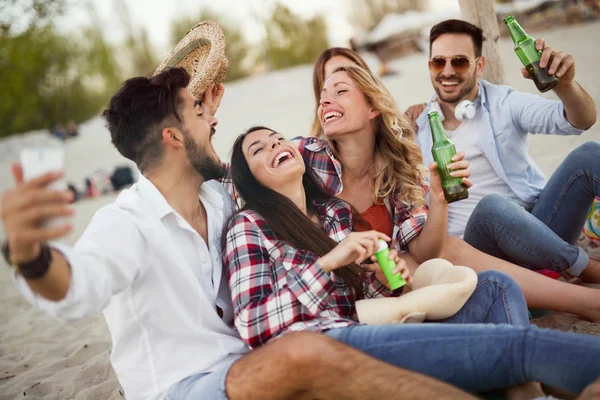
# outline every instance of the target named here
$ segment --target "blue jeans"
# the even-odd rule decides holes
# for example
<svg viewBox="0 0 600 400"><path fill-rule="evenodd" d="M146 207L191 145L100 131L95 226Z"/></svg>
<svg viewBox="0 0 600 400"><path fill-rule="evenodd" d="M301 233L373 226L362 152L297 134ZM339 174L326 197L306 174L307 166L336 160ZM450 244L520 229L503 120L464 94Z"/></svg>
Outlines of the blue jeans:
<svg viewBox="0 0 600 400"><path fill-rule="evenodd" d="M532 269L549 269L559 272L566 272L577 277L588 266L589 257L583 249L575 245L585 222L589 208L595 196L600 196L600 143L588 142L571 152L554 173L546 185L530 212L508 199L493 194L485 197L480 201L471 215L465 230L464 241L483 252Z"/></svg>
<svg viewBox="0 0 600 400"><path fill-rule="evenodd" d="M224 364L212 372L195 374L184 379L174 386L169 392L167 396L167 400L198 400L202 399L219 400L228 400L226 389L226 377L228 372L232 365L237 360L232 361Z"/></svg>
<svg viewBox="0 0 600 400"><path fill-rule="evenodd" d="M456 315L440 323L373 325L359 325L326 331L327 335L383 361L436 378L471 392L481 392L508 387L531 381L538 381L573 392L579 392L600 375L600 337L541 329L529 325L525 299L519 287L510 277L495 271L480 273L477 287L470 299Z"/></svg>
<svg viewBox="0 0 600 400"><path fill-rule="evenodd" d="M436 378L471 392L482 392L504 388L527 382L536 381L577 393L600 376L600 337L542 329L532 326L520 326L484 324L427 324L360 325L329 330L326 334L382 361Z"/></svg>
<svg viewBox="0 0 600 400"><path fill-rule="evenodd" d="M471 392L481 392L508 387L531 381L538 381L573 392L579 392L600 375L600 337L540 329L529 324L525 299L519 287L510 277L495 271L487 271L480 274L477 288L465 306L454 316L440 323L373 325L360 325L328 330L327 335L383 361L436 378Z"/></svg>
<svg viewBox="0 0 600 400"><path fill-rule="evenodd" d="M478 323L499 324L507 324L521 326L529 326L529 316L525 298L518 284L509 276L497 271L486 271L478 274L478 283L475 290L467 302L458 313L442 322L452 324L474 324Z"/></svg>

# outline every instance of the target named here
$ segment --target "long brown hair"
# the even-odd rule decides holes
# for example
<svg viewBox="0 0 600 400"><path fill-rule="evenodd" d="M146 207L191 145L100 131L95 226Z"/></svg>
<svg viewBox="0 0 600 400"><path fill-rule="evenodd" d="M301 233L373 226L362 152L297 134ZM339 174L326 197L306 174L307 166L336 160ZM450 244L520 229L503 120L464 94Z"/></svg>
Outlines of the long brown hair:
<svg viewBox="0 0 600 400"><path fill-rule="evenodd" d="M406 205L419 207L425 205L425 197L423 186L425 172L421 151L414 139L415 135L412 126L404 116L399 112L392 96L378 81L371 73L357 66L348 65L336 68L334 72L345 71L365 97L370 106L380 113L376 118L376 129L374 167L372 171L374 182L374 199L384 199L393 196ZM333 142L331 146L335 149Z"/></svg>
<svg viewBox="0 0 600 400"><path fill-rule="evenodd" d="M231 174L234 185L244 202L243 210L251 210L257 212L268 224L277 238L296 248L312 252L320 256L324 256L339 244L332 239L306 215L288 198L266 187L258 182L250 170L242 149L242 143L247 135L258 130L275 131L262 126L256 126L249 129L238 137L233 146L231 160ZM330 195L323 190L312 169L307 165L302 180L306 197L307 209L314 212L313 202L321 202L342 201ZM352 264L337 269L333 272L342 279L354 292L355 299L361 298L363 294L362 283L363 278L362 271L356 264Z"/></svg>
<svg viewBox="0 0 600 400"><path fill-rule="evenodd" d="M325 75L325 64L331 59L336 56L342 56L364 69L370 72L370 70L364 59L354 51L348 48L338 47L334 47L326 50L322 53L314 64L313 73L313 88L316 101L315 116L311 129L310 136L320 136L322 132L322 127L317 115L317 111L319 106L319 101L323 85L327 77Z"/></svg>

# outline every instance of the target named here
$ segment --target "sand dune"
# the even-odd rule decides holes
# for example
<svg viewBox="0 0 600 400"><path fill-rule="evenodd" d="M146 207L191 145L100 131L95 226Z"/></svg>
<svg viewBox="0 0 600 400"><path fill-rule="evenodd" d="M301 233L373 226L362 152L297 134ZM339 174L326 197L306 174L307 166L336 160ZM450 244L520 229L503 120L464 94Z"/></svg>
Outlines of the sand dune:
<svg viewBox="0 0 600 400"><path fill-rule="evenodd" d="M0 263L0 400L21 398L60 399L121 399L119 384L109 363L110 337L101 315L68 325L62 325L40 314L22 299L12 286L7 267ZM312 98L311 65L254 77L227 86L225 97L217 116L220 120L215 147L221 157L226 158L235 136L245 128L255 124L264 124L289 136L307 134L314 110L314 102ZM110 137L101 119L97 118L81 125L81 136L67 144L66 172L68 180L83 188L83 179L97 169L112 170L115 166L129 163L112 148ZM591 94L600 105L600 88L597 69L600 62L595 39L600 37L600 23L547 32L543 36L552 47L572 52L577 62L577 79ZM426 55L417 55L392 63L399 74L383 79L403 109L414 103L426 101L432 94L426 67ZM548 176L572 149L587 141L600 141L600 124L580 137L532 137L530 153ZM13 184L8 168L24 146L49 144L52 140L44 132L34 132L0 141L0 192ZM520 90L534 92L534 85L520 77L518 60L512 51L512 44L504 40L500 45L507 74L507 83ZM108 196L99 199L77 203L74 221L75 231L64 241L73 244L97 209L112 200L114 196ZM571 329L578 321L567 321L560 328ZM0 229L0 240L5 235Z"/></svg>

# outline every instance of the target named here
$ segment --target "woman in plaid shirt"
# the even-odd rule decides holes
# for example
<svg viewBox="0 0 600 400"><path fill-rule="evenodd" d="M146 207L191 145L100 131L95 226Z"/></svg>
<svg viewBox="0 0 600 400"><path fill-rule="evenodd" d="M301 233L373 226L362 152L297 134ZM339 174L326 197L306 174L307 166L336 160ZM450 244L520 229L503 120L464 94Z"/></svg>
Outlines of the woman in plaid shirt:
<svg viewBox="0 0 600 400"><path fill-rule="evenodd" d="M244 209L232 217L225 238L225 260L233 301L236 326L243 340L251 347L256 348L287 332L306 330L319 331L384 361L432 376L473 392L507 387L531 381L539 381L577 393L600 375L600 337L539 329L529 325L524 297L515 283L505 275L494 271L480 274L478 287L462 310L444 323L426 324L361 325L356 321L354 304L357 298L394 295L387 290L376 263L366 272L356 264L373 256L379 238L390 239L387 235L374 231L351 233L352 211L346 203L323 192L294 144L270 129L257 127L237 138L232 154L231 172L234 183L245 204ZM409 279L405 264L392 252L400 271ZM483 322L468 325L464 322Z"/></svg>

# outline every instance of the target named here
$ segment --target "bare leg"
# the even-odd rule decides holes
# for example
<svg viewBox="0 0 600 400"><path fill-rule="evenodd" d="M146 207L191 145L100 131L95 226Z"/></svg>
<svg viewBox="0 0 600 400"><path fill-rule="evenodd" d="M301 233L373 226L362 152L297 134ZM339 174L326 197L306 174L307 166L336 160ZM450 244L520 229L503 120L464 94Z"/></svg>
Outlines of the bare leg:
<svg viewBox="0 0 600 400"><path fill-rule="evenodd" d="M586 387L579 397L577 397L577 400L600 400L600 379L599 379L594 382Z"/></svg>
<svg viewBox="0 0 600 400"><path fill-rule="evenodd" d="M600 283L600 261L590 259L589 262L588 267L580 274L579 278L586 282L593 283Z"/></svg>
<svg viewBox="0 0 600 400"><path fill-rule="evenodd" d="M570 313L578 315L594 321L600 321L600 290L570 284L552 279L501 259L489 255L474 248L458 237L448 237L447 243L441 256L456 265L468 266L477 272L488 270L495 270L503 272L515 279L523 291L528 304L531 308L539 308Z"/></svg>
<svg viewBox="0 0 600 400"><path fill-rule="evenodd" d="M226 383L228 397L232 400L295 399L425 399L473 399L476 398L451 386L420 374L398 368L377 360L320 333L303 332L288 334L248 354L233 364L227 376Z"/></svg>
<svg viewBox="0 0 600 400"><path fill-rule="evenodd" d="M521 385L514 386L506 390L506 396L508 400L527 400L534 399L539 397L542 398L546 396L542 389L541 384L537 382L529 382Z"/></svg>

